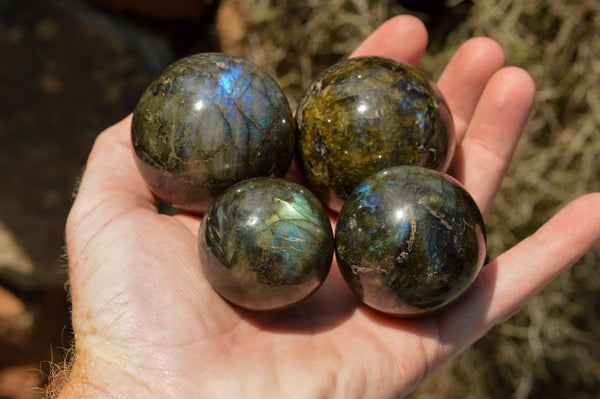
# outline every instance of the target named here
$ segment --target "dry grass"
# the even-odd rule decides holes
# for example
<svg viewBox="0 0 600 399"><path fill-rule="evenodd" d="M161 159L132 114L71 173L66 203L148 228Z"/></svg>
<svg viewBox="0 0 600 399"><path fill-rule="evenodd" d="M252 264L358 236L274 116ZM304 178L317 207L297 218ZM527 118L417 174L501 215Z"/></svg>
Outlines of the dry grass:
<svg viewBox="0 0 600 399"><path fill-rule="evenodd" d="M304 2L298 2L291 0L274 1L268 0L246 0L247 7L248 30L245 40L245 55L278 79L294 108L296 103L317 73L335 62L344 58L371 32L383 21L401 9L392 1L384 1L370 2L362 0L311 0Z"/></svg>
<svg viewBox="0 0 600 399"><path fill-rule="evenodd" d="M494 257L534 231L570 200L583 193L600 190L600 3L596 0L477 0L465 13L459 24L442 32L435 25L431 26L434 42L420 65L434 76L438 76L450 56L465 39L480 35L492 37L504 46L509 64L523 67L533 76L538 88L536 107L499 196L488 224L490 257ZM475 345L445 367L428 383L412 395L413 398L593 398L600 390L600 348L595 344L600 333L600 294L600 278L594 267L600 263L600 247L596 246L571 272L560 277L531 302L529 306L511 320L495 328ZM294 105L310 81L319 71L345 56L378 25L391 16L405 11L392 0L310 0L305 2L264 0L244 0L250 11L246 15L248 30L243 46L246 56L276 76ZM448 11L455 17L459 6L462 11L468 2L454 1L458 6ZM433 22L423 14L424 21Z"/></svg>

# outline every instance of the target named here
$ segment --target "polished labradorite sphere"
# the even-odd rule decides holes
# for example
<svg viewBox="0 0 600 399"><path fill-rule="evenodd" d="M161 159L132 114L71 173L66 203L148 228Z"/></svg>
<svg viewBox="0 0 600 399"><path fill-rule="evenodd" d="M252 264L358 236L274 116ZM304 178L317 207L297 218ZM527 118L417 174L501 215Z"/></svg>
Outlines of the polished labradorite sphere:
<svg viewBox="0 0 600 399"><path fill-rule="evenodd" d="M389 59L378 57L361 57L347 60L337 64L324 71L309 87L300 101L296 115L299 131L298 159L300 167L307 179L310 187L330 209L339 211L345 198L363 179L385 168L398 165L419 165L442 171L446 170L451 160L455 145L453 120L447 106L433 83L418 69Z"/></svg>
<svg viewBox="0 0 600 399"><path fill-rule="evenodd" d="M399 166L386 169L366 179L350 194L339 215L336 228L336 256L340 271L349 285L360 297L365 304L382 312L399 316L415 316L439 310L453 303L466 291L478 274L484 262L486 251L486 243L484 221L475 201L460 184L448 175L418 166Z"/></svg>
<svg viewBox="0 0 600 399"><path fill-rule="evenodd" d="M235 305L252 310L272 310L288 307L304 299L316 290L325 279L330 268L334 249L333 233L329 219L324 207L314 195L301 185L287 180L276 178L255 178L237 184L228 189L211 204L203 218L199 234L199 250L202 266L206 276L217 292Z"/></svg>
<svg viewBox="0 0 600 399"><path fill-rule="evenodd" d="M150 188L158 197L184 211L202 213L217 195L233 184L255 176L285 176L292 160L295 145L296 125L287 100L275 81L255 65L241 58L219 53L201 53L184 58L167 67L150 85L141 97L134 111L131 133L138 167Z"/></svg>

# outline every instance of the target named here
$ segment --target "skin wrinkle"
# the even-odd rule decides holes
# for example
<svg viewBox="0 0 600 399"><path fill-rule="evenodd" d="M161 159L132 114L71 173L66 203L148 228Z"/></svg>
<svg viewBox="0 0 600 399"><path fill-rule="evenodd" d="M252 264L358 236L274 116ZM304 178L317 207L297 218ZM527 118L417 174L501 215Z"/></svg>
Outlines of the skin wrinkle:
<svg viewBox="0 0 600 399"><path fill-rule="evenodd" d="M338 368L334 367L333 364L340 364L339 357L340 359L340 355L338 351L334 349L333 351L327 351L328 357L333 359L328 363L332 365L328 367L318 374L323 382L319 385L323 388L320 388L318 397L321 398L327 399L332 397L334 393L331 388L325 388L328 387L337 387L338 385L337 380L338 382L337 372ZM313 352L318 353L315 349ZM335 345L331 345L332 347Z"/></svg>
<svg viewBox="0 0 600 399"><path fill-rule="evenodd" d="M339 378L337 372L343 363L342 361L343 357L339 350L335 348L335 345L331 344L327 347L331 348L329 352L334 359L334 361L332 361L327 374L331 382L328 384L323 385L325 386L336 387L340 387ZM333 392L328 393L324 392L323 395L324 398L328 398L332 397ZM348 397L347 395L339 397Z"/></svg>
<svg viewBox="0 0 600 399"><path fill-rule="evenodd" d="M159 370L164 369L165 363L159 358L147 359L152 350L147 350L143 347L153 348L156 349L157 342L151 341L144 341L146 345L137 345L137 351L141 354L146 354L146 360L138 363L137 367L145 368L147 373L153 370ZM161 345L169 349L168 353L174 354L173 349L179 348L179 351L185 358L189 352L183 349L187 347L192 347L196 345L202 345L201 341L193 341L184 345L165 346ZM167 358L166 360L167 370L171 370L179 372L179 367L172 368L169 364L173 362ZM164 376L160 375L156 375L155 381L164 382ZM224 338L229 334L224 334L221 337L220 344L223 344L228 341ZM205 363L211 363L214 359L203 359ZM220 353L225 353L231 350L227 349L223 349ZM230 342L229 347L233 347L233 342ZM161 344L159 343L158 349L160 350ZM169 395L169 397L178 397L173 395ZM118 364L124 365L124 361ZM231 327L233 331L236 327ZM124 347L129 347L126 343ZM113 351L113 353L120 353L116 351ZM160 364L156 364L158 360ZM178 355L177 358L181 358Z"/></svg>
<svg viewBox="0 0 600 399"><path fill-rule="evenodd" d="M220 339L217 346L212 347L217 349L215 355L208 357L203 357L202 361L202 365L198 371L205 369L204 365L210 365L211 363L218 364L220 359L236 358L235 357L236 342L235 338L238 334L232 330L231 331L223 333L219 335ZM201 346L205 344L200 341L196 341L195 344ZM187 351L183 353L189 353Z"/></svg>
<svg viewBox="0 0 600 399"><path fill-rule="evenodd" d="M397 361L393 363L395 371L394 375L399 376L398 379L402 378L401 376L411 375L414 374L414 370L422 370L415 375L411 379L412 382L407 386L403 385L396 387L396 393L405 393L413 391L415 389L427 379L427 370L431 370L431 362L427 359L426 346L422 338L416 339L416 346L418 346L422 358L425 359L426 364L425 368L415 367L414 363L409 363L407 359L401 362L402 358L401 356L397 356Z"/></svg>
<svg viewBox="0 0 600 399"><path fill-rule="evenodd" d="M72 286L70 286L70 291L71 299L73 303L78 302L79 291L82 291L85 287L89 285L90 280L92 280L96 274L95 270L96 270L101 266L95 265L90 265L88 264L85 276L77 270L71 270L71 278L77 278L79 281L79 289L74 291ZM73 326L77 332L79 329L79 324L75 315L73 315ZM89 263L89 259L84 260Z"/></svg>
<svg viewBox="0 0 600 399"><path fill-rule="evenodd" d="M66 239L67 243L77 241L72 237L79 236L79 230L88 226L83 225L82 221L85 221L89 225L88 219L96 212L98 207L103 206L103 203L111 202L111 198L108 196L100 200L98 203L97 203L87 209L80 210L79 208L72 209L67 220L66 227ZM103 223L105 225L111 222L110 220ZM85 240L87 241L92 240L93 236ZM68 248L72 248L72 245L69 245ZM81 246L85 248L85 245Z"/></svg>
<svg viewBox="0 0 600 399"><path fill-rule="evenodd" d="M90 394L94 394L96 399L107 398L111 399L116 397L109 394L107 390L106 391L107 386L100 383L93 383L90 379L80 376L80 380L85 381L85 384L80 384L77 386L70 385L66 390L61 391L58 398L87 398L91 397ZM73 373L80 375L74 368ZM99 393L103 396L98 396Z"/></svg>
<svg viewBox="0 0 600 399"><path fill-rule="evenodd" d="M358 387L360 393L353 397L370 398L375 398L380 397L377 392L381 383L381 375L386 373L386 369L390 366L397 371L388 374L395 376L401 376L410 375L414 364L412 359L404 359L400 356L395 358L391 363L387 362L362 362L359 366L366 370L361 373L354 370L348 370L357 375L364 375L357 387L354 383L349 392L355 393ZM361 317L358 325L350 332L352 340L357 342L357 345L350 345L351 347L360 348L360 352L385 353L396 350L392 346L390 349L390 342L383 341L383 337L369 333L369 324L373 322L365 312L374 312L373 310L366 308L366 305L361 305L359 309Z"/></svg>
<svg viewBox="0 0 600 399"><path fill-rule="evenodd" d="M103 322L104 326L102 328L108 332L114 329L114 328L119 321L124 319L127 322L124 324L131 324L128 330L132 330L136 328L131 323L130 315L126 313L123 309L127 304L132 304L132 293L123 289L116 292L105 300L99 308L96 313L103 315L111 314L109 319ZM113 309L111 312L107 311L107 309Z"/></svg>
<svg viewBox="0 0 600 399"><path fill-rule="evenodd" d="M444 346L449 349L446 354L453 356L468 345L472 339L468 334L464 334L461 330L453 334L446 334L447 331L453 332L452 325L454 322L455 312L451 310L440 313L441 319L438 330L440 334L440 340L443 342L454 342L457 344ZM458 302L472 303L476 306L482 306L482 304L477 302L471 302L469 297L475 296L476 292L491 292L498 288L498 284L495 278L494 270L496 262L493 261L484 267L468 293ZM485 324L486 315L487 314L469 309L467 311L461 310L465 314L482 315L478 317L474 316L463 323L464 325L481 326ZM488 330L486 330L479 335L481 336Z"/></svg>
<svg viewBox="0 0 600 399"><path fill-rule="evenodd" d="M478 278L479 282L483 284L486 292L493 292L493 296L500 295L502 292L507 291L507 284L504 284L496 279L494 275L495 273L490 269L493 267L497 269L499 266L498 262L495 260L486 266ZM504 311L502 314L492 319L491 323L494 325L504 322L516 314L523 308L524 304L517 304L517 305ZM489 322L487 315L482 320ZM483 336L487 331L487 330L480 335Z"/></svg>
<svg viewBox="0 0 600 399"><path fill-rule="evenodd" d="M138 365L142 372L133 373L129 372L125 372L128 377L126 381L134 381L137 387L145 388L146 392L148 392L150 396L145 396L143 397L168 398L175 398L177 390L173 388L175 385L166 378L164 372L154 378L152 383L149 381L144 371L148 372L148 374L156 374L152 368L144 367L144 365ZM136 388L135 393L130 392L120 397L139 397L138 388Z"/></svg>
<svg viewBox="0 0 600 399"><path fill-rule="evenodd" d="M141 362L140 366L145 369L148 374L155 374L154 380L162 383L168 382L168 392L167 397L178 397L176 392L183 391L185 387L172 382L170 375L179 375L182 373L189 375L191 380L195 379L195 374L203 369L205 364L209 364L215 360L215 357L207 357L200 359L191 359L188 354L193 353L196 348L205 344L201 341L195 340L187 344L157 346L151 342L148 348L165 348L172 354L167 357L155 357L151 356L153 349L145 350L146 357L147 361ZM197 364L194 374L186 369L182 366L192 361ZM229 351L224 348L221 352L225 354ZM165 370L160 373L156 373L156 370ZM227 345L231 348L233 344ZM223 341L228 341L223 337ZM175 352L177 355L172 357ZM202 366L198 365L199 362Z"/></svg>
<svg viewBox="0 0 600 399"><path fill-rule="evenodd" d="M161 214L160 217L165 220L175 220L187 229L189 233L193 234L194 236L197 234L199 226L201 222L201 218L198 216L187 214L178 214L173 216L165 215Z"/></svg>
<svg viewBox="0 0 600 399"><path fill-rule="evenodd" d="M424 318L423 323L427 322L427 324L431 327L426 330L431 334L431 338L422 336L417 339L422 357L425 361L425 367L421 369L424 371L419 375L414 386L414 389L423 383L434 371L438 369L444 358L446 344L441 340L439 324L430 318ZM424 341L425 339L429 340L442 342L442 344L438 346L434 346L433 355L427 350L428 346Z"/></svg>
<svg viewBox="0 0 600 399"><path fill-rule="evenodd" d="M100 137L94 147L96 151L100 151L99 147L107 147L102 149L103 153L102 157L106 157L107 153L112 155L108 155L115 158L115 162L111 163L107 170L103 171L108 175L116 176L126 173L121 171L122 167L121 163L123 160L127 160L127 162L134 163L134 160L131 148L126 144L116 140L110 140L108 137L106 143L102 143ZM150 196L151 194L149 188L148 190L140 175L140 177L135 187L128 189L125 187L121 187L121 189L126 189L120 195L130 195L134 198L139 198L139 188L144 189ZM132 195L127 191L132 191ZM92 153L95 152L93 148Z"/></svg>
<svg viewBox="0 0 600 399"><path fill-rule="evenodd" d="M407 380L407 376L412 376L409 384L395 387L395 391L404 394L411 392L419 385L425 381L441 364L441 360L444 355L442 347L431 352L427 341L434 342L439 339L444 339L441 332L443 327L437 324L432 317L428 316L415 319L395 319L390 322L389 329L398 330L399 334L405 335L416 340L415 344L406 344L405 339L400 336L392 336L392 339L397 339L402 340L402 346L390 346L387 341L380 341L385 351L398 351L396 359L401 360L394 363L395 375L398 380ZM414 357L409 359L403 359L402 353L407 346L412 348L419 347L420 351L423 355ZM363 306L362 309L365 316L365 322L369 323L369 316L364 312L372 313L378 318L382 316ZM426 336L420 337L410 337L413 329L425 331ZM415 359L420 359L426 362L426 367L422 367L415 363ZM377 383L370 383L369 386L378 386ZM411 326L412 323L417 323L419 326ZM416 375L415 370L422 370Z"/></svg>
<svg viewBox="0 0 600 399"><path fill-rule="evenodd" d="M383 374L388 373L387 366L391 366L397 372L397 368L399 365L402 366L400 361L397 358L396 361L392 361L391 365L387 364L379 367L375 369L375 373L373 373L373 370L369 370L364 374L368 376L374 374L373 378L367 378L365 382L365 386L363 389L366 397L375 398L380 398L381 394L379 391L380 384L384 383L384 379ZM376 338L378 346L381 346L382 350L387 350L386 346L380 338ZM398 375L405 375L409 373L408 370L410 366L406 365L399 370L404 371L404 374L395 374ZM394 386L393 382L391 385Z"/></svg>
<svg viewBox="0 0 600 399"><path fill-rule="evenodd" d="M72 244L68 244L67 247L69 251L69 258L80 258L80 253L89 253L86 248L96 240L96 235L111 227L112 227L116 220L117 220L121 217L130 213L132 209L126 209L119 212L112 217L104 222L96 229L97 234L93 235L84 240L82 244L78 248L74 249ZM85 220L93 217L94 214L100 214L100 219L103 215L101 209L104 203L111 202L108 197L101 201L94 207L89 210L83 219L78 220ZM71 229L67 228L67 242L70 243L77 242L70 237L77 235L77 231L71 232ZM82 228L81 224L79 224L78 228Z"/></svg>
<svg viewBox="0 0 600 399"><path fill-rule="evenodd" d="M119 370L118 378L128 383L124 384L117 384L109 388L135 386L130 382L138 381L135 391L136 395L142 392L138 387L147 385L142 382L142 377L135 373L130 372L125 366L126 360L117 356L110 357L106 354L118 354L122 351L110 351L105 349L109 346L106 339L101 342L88 336L86 342L78 342L77 348L77 359L72 374L79 375L83 374L86 387L91 387L93 391L102 392L107 397L132 397L130 396L117 396L119 392L109 396L108 391L109 386L102 383L102 379L100 378L97 383L87 376L87 368L84 364L88 365L93 364L88 359L94 359L94 362L112 365ZM95 378L102 377L111 378L108 376L94 375ZM77 395L77 398L90 396ZM84 392L88 393L87 388Z"/></svg>
<svg viewBox="0 0 600 399"><path fill-rule="evenodd" d="M304 374L308 369L316 378L311 379L311 385L320 386L329 386L333 387L333 385L324 385L319 382L327 376L338 371L335 366L328 367L323 373L319 368L315 369L308 364L305 365L287 361L283 363L265 359L266 363L276 366L270 374L277 382L281 395L275 396L269 395L263 397L298 397L295 395L303 390L296 390L292 387L297 383L303 384L294 378L291 382L284 381L283 375L298 376L299 366ZM328 339L326 337L324 342L312 333L306 336L298 335L296 339L298 345L302 344L302 352L316 353L312 360L325 356L340 359L339 353L328 350L335 346L327 343ZM265 342L265 348L270 348L270 350L257 350L256 353L268 353L270 357L281 353L282 351L290 353L282 358L289 360L297 358L295 357L296 348L288 351L288 348L294 348L295 344L281 348L273 347L271 343ZM323 392L319 391L306 397L334 397L327 392ZM262 328L258 334L273 334L274 332ZM237 351L231 354L233 358L240 352L244 351L245 347L239 347ZM260 379L265 382L265 386L268 386L269 380ZM255 363L251 358L246 362L250 364ZM309 387L304 384L299 387L305 389ZM323 352L321 348L328 347L327 351ZM343 362L338 361L337 364L343 364ZM245 332L240 331L240 334L245 334ZM311 374L305 374L308 378Z"/></svg>
<svg viewBox="0 0 600 399"><path fill-rule="evenodd" d="M81 204L76 201L67 220L67 230L72 219L89 222L87 219L92 215L93 211L106 203L111 203L114 195L113 188L95 197L93 201L88 201L91 203L85 205ZM138 210L140 207L147 211L151 212L155 209L157 203L156 199L148 189L147 193L148 197L144 200L140 200L138 195L131 194L127 192L127 189L122 189L119 193L120 196L127 198L127 199L124 203L130 204L126 209L122 209L124 205L120 204L116 206L113 201L113 208L121 209L119 217L131 210ZM135 199L135 203L132 203L128 197Z"/></svg>
<svg viewBox="0 0 600 399"><path fill-rule="evenodd" d="M107 306L106 303L105 306ZM200 290L199 289L199 291L200 291ZM110 299L109 300L110 302ZM208 326L207 327L208 329Z"/></svg>
<svg viewBox="0 0 600 399"><path fill-rule="evenodd" d="M245 345L232 345L229 350L219 350L219 355L214 359L232 359L221 362L213 362L212 364L219 365L214 368L210 368L209 372L214 375L214 387L211 379L207 381L209 393L206 397L213 397L217 398L224 397L248 397L248 394L235 388L234 382L246 373L253 373L258 370L252 364L260 364L266 359L253 359L253 354L261 353L263 356L268 352L264 350L257 350L257 348L252 348L242 362L237 359L241 352L249 350ZM232 366L221 371L220 364L231 364ZM210 365L213 359L203 359L206 364ZM219 376L226 376L229 378L225 381L221 381ZM255 385L260 382L256 379L254 379ZM272 362L264 362L264 364L272 364ZM241 332L238 336L244 336Z"/></svg>
<svg viewBox="0 0 600 399"><path fill-rule="evenodd" d="M331 368L326 366L324 368L319 364L314 364L316 360L324 358L330 359L330 350L323 350L323 342L314 340L314 333L309 335L303 336L298 335L298 347L302 347L302 352L310 353L315 355L298 363L288 361L288 367L292 370L285 370L288 378L282 376L278 379L282 382L281 387L282 391L288 393L288 397L297 398L299 392L303 392L304 396L313 398L330 397L331 392L324 392L328 386L325 382ZM289 351L288 359L299 358L297 349ZM281 368L283 372L285 368ZM306 370L310 370L309 374Z"/></svg>
<svg viewBox="0 0 600 399"><path fill-rule="evenodd" d="M103 252L94 248L105 245L106 243L97 240L95 235L83 241L83 246L72 251L72 245L68 245L70 256L79 258L82 253L92 254L87 256L86 260L89 261L90 257L94 254L102 253ZM118 223L122 223L125 219L127 214L131 213L130 209L117 213L113 218L105 223L101 224L97 230L99 233L108 230L113 229L114 225ZM120 235L110 240L109 244L117 243L120 239ZM114 261L114 258L107 258L104 262ZM102 265L94 265L96 269ZM99 209L97 212L101 213ZM146 212L143 210L139 212Z"/></svg>
<svg viewBox="0 0 600 399"><path fill-rule="evenodd" d="M223 328L224 327L219 328L217 325L217 321L211 321L201 312L195 312L196 318L199 317L202 323L205 338L209 338L223 335L228 333L228 331L232 331L236 326L240 324L240 319L235 319L230 323L233 325ZM214 293L212 288L206 284L206 286L201 288L200 287L196 290L199 296L202 298L202 302L206 304L206 306L210 306L217 305L213 303L219 301L218 305L223 306L229 306L223 303L224 300L219 296Z"/></svg>
<svg viewBox="0 0 600 399"><path fill-rule="evenodd" d="M510 162L510 157L509 159L496 153L495 148L492 147L492 143L479 136L467 136L462 144L463 148L466 146L472 146L476 148L468 151L480 151L486 154L485 157L488 163L492 161L496 161L499 167L506 168Z"/></svg>
<svg viewBox="0 0 600 399"><path fill-rule="evenodd" d="M282 381L282 372L281 367L276 367L277 362L274 356L274 352L271 352L269 362L272 366L273 371L274 383L275 387L277 387L277 391L280 392L282 397L284 396L290 399L290 396L285 394L290 391L284 389L285 385ZM267 394L270 390L269 388L263 389L265 396L269 396ZM268 388L268 383L267 386Z"/></svg>

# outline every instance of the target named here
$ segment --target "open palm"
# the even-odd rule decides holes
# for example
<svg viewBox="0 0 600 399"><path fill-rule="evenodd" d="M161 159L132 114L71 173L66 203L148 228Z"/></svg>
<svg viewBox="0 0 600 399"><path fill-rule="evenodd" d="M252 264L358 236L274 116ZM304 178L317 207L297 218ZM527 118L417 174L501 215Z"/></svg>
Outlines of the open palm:
<svg viewBox="0 0 600 399"><path fill-rule="evenodd" d="M100 134L94 146L66 227L76 344L76 363L62 397L176 398L217 397L384 398L402 396L417 387L443 363L467 347L494 325L515 313L549 281L572 264L600 239L600 195L592 194L575 200L533 235L487 265L466 296L454 306L435 315L412 319L391 318L366 308L345 285L334 263L328 279L315 295L292 309L258 314L241 310L224 301L204 278L197 254L197 234L201 218L189 215L168 216L157 213L156 202L137 171L132 155L128 118ZM518 68L504 67L504 55L498 44L488 39L480 38L465 42L450 62L438 83L453 113L459 144L450 173L460 180L474 197L484 215L488 215L534 101L535 88L529 75ZM427 34L421 22L411 17L399 16L382 25L352 55L383 55L415 65L426 48Z"/></svg>

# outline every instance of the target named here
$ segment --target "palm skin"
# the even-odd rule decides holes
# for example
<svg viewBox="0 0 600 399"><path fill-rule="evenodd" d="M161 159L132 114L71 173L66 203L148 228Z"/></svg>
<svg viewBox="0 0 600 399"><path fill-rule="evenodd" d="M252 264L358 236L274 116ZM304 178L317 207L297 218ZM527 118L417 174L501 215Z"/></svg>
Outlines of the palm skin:
<svg viewBox="0 0 600 399"><path fill-rule="evenodd" d="M168 216L157 213L156 202L137 171L132 156L128 118L100 134L94 146L76 200L66 224L76 346L76 364L60 397L176 398L217 397L380 398L399 397L416 388L442 364L474 342L491 327L511 316L556 275L570 267L600 239L600 194L590 194L571 203L533 235L487 265L466 296L451 308L425 318L403 319L384 316L362 305L341 279L335 263L325 284L308 300L289 310L256 314L239 309L225 302L204 279L197 254L197 234L201 218L189 215ZM484 215L488 214L534 102L535 87L528 74L517 68L504 67L504 56L499 46L489 39L477 38L465 43L450 62L438 83L454 115L459 145L450 171L472 194ZM403 15L384 23L352 55L382 55L415 65L426 48L427 34L419 20Z"/></svg>

